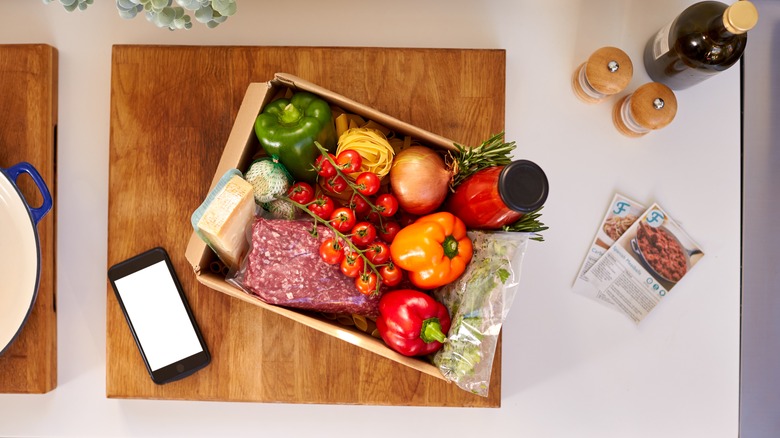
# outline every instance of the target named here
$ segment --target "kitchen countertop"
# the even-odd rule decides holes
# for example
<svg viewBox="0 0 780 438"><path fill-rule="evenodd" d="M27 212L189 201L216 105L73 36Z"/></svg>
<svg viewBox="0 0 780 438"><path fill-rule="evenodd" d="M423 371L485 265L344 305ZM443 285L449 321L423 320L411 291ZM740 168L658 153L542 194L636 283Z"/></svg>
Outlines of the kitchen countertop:
<svg viewBox="0 0 780 438"><path fill-rule="evenodd" d="M117 17L114 2L101 1L82 12L66 13L60 5L29 1L4 4L0 43L48 43L59 50L58 205L57 283L58 295L58 387L45 395L0 395L0 435L72 436L181 435L342 435L357 429L380 437L398 433L382 425L397 416L426 430L463 435L485 432L503 436L657 437L676 436L733 437L738 431L740 324L740 175L739 71L736 67L678 95L680 109L672 125L638 140L621 136L611 125L611 105L616 98L595 106L577 101L570 89L571 72L597 48L610 44L624 49L634 61L635 73L627 92L648 81L640 60L645 41L692 1L618 2L554 1L399 1L382 4L350 1L268 3L243 0L236 16L211 31L196 23L192 30L171 32L154 28L141 17L127 21ZM551 181L551 193L543 214L546 242L530 244L523 268L522 287L504 326L501 409L409 408L106 399L105 334L110 60L112 44L287 45L474 48L506 49L506 137L518 141L517 155L540 163ZM571 285L611 197L617 191L647 204L657 200L708 254L638 328L617 313L571 292Z"/></svg>

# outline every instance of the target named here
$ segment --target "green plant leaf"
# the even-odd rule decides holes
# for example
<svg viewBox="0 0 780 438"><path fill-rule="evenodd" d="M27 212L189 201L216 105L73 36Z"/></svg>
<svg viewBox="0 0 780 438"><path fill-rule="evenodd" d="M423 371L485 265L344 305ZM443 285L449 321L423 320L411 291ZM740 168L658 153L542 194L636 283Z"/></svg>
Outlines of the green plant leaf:
<svg viewBox="0 0 780 438"><path fill-rule="evenodd" d="M501 268L503 269L499 269L498 274L502 284L505 284L507 280L511 275L511 273L505 269Z"/></svg>

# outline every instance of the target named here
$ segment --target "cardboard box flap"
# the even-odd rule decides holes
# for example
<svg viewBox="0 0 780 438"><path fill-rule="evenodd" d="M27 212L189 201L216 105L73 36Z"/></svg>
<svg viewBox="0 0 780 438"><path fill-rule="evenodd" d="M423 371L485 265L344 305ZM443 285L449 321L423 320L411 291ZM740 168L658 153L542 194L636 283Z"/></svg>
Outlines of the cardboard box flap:
<svg viewBox="0 0 780 438"><path fill-rule="evenodd" d="M230 133L224 150L207 193L211 192L225 172L234 168L243 169L251 157L253 148L247 146L251 143L256 141L252 127L266 100L273 85L269 83L251 83L248 87ZM193 232L184 255L193 268L196 274L200 273L210 256L206 243Z"/></svg>
<svg viewBox="0 0 780 438"><path fill-rule="evenodd" d="M445 149L455 151L454 141L415 126L362 104L298 77L287 73L277 73L274 80L291 88L308 91L318 95L329 102L338 106L347 111L359 113L366 118L386 126L393 126L393 129L410 136L424 143L430 144Z"/></svg>
<svg viewBox="0 0 780 438"><path fill-rule="evenodd" d="M192 267L195 275L200 275L202 268L206 263L208 256L207 245L196 233L192 233L190 237L189 242L185 251L185 257Z"/></svg>

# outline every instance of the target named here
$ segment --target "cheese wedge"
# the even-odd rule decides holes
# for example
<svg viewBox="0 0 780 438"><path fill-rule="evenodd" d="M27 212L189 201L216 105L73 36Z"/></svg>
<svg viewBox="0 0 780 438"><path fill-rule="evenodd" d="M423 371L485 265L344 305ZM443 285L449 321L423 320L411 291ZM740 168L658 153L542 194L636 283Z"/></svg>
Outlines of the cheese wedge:
<svg viewBox="0 0 780 438"><path fill-rule="evenodd" d="M198 231L225 264L232 268L237 268L248 247L248 241L246 229L255 217L255 204L253 192L253 186L238 175L234 175L227 182L208 205L197 224Z"/></svg>

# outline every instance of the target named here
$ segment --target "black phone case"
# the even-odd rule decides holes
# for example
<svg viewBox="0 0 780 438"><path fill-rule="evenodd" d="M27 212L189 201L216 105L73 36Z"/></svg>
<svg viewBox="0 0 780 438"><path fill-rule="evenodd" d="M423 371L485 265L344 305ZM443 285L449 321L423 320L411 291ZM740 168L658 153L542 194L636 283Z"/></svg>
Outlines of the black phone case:
<svg viewBox="0 0 780 438"><path fill-rule="evenodd" d="M163 384L179 380L192 374L208 365L211 359L209 351L198 326L169 257L164 248L156 247L114 265L108 269L108 276L113 290L137 347L142 357L145 367L153 382L157 384ZM202 352L178 361L152 372L142 345L138 338L131 319L127 312L124 304L114 282L115 280L126 276L159 262L164 261L173 280L196 335L203 350Z"/></svg>

